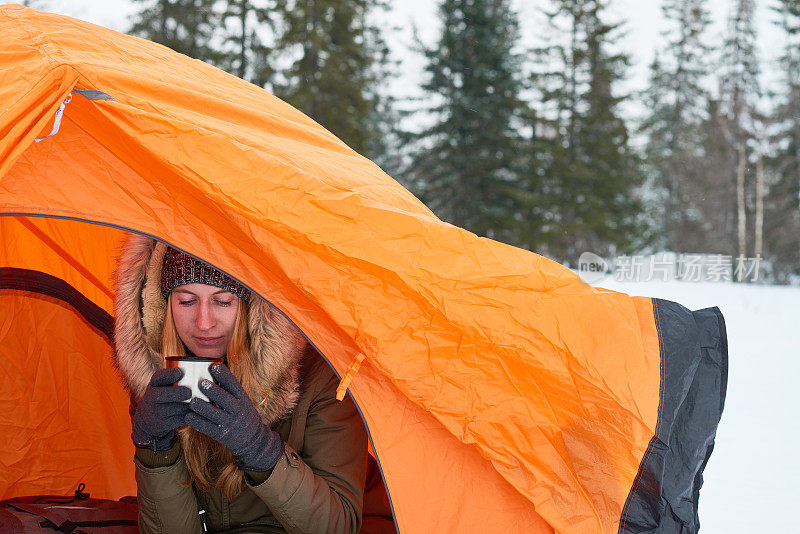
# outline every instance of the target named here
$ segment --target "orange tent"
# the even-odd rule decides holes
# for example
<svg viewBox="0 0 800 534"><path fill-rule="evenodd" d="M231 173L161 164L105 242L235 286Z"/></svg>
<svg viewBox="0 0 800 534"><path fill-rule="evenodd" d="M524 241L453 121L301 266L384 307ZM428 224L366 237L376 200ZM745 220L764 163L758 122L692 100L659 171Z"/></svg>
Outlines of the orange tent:
<svg viewBox="0 0 800 534"><path fill-rule="evenodd" d="M635 532L696 530L698 494L724 401L727 353L723 319L716 308L692 312L674 303L592 288L566 268L539 255L476 236L441 221L401 186L307 117L260 88L150 42L75 20L11 5L0 7L0 316L0 496L70 492L82 480L97 498L135 494L127 398L112 364L112 276L121 242L128 231L149 235L217 265L282 310L334 367L359 407L383 474L399 532Z"/></svg>

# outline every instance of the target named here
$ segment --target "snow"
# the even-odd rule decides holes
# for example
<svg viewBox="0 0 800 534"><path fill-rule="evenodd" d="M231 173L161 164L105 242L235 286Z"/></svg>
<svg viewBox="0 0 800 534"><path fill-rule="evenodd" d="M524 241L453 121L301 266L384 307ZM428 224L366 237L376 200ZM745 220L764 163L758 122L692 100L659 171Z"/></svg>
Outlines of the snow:
<svg viewBox="0 0 800 534"><path fill-rule="evenodd" d="M726 401L713 452L704 473L705 481L700 493L699 515L701 532L723 533L787 532L796 527L796 507L800 492L800 428L796 388L800 374L800 345L798 341L798 311L792 307L800 303L800 288L746 284L699 282L619 282L609 277L593 285L634 295L656 297L677 302L693 310L713 306L719 307L725 318L729 347L729 369Z"/></svg>

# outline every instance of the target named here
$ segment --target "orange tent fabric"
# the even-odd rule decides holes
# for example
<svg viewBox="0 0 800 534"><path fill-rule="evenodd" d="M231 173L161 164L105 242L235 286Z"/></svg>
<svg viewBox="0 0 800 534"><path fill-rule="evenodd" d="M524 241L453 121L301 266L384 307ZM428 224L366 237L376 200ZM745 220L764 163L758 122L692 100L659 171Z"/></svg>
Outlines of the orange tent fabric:
<svg viewBox="0 0 800 534"><path fill-rule="evenodd" d="M536 254L482 238L441 221L400 185L303 114L257 87L155 44L76 20L11 5L0 7L0 237L0 288L0 347L2 376L35 391L26 407L22 388L0 393L0 436L21 436L0 454L0 498L22 493L69 493L85 476L93 496L114 498L134 493L126 397L110 366L110 342L101 335L102 313L113 314L111 277L125 231L147 234L217 265L281 309L332 364L360 408L380 465L400 532L634 532L675 521L695 525L697 494L722 408L727 361L724 326L718 311L691 312L672 304L589 287L565 267ZM42 297L35 287L43 279L62 283L85 299L77 302ZM104 431L70 440L70 428L91 428L88 414L96 414ZM5 341L26 337L44 341L10 346ZM58 329L75 329L70 341L60 340ZM113 459L93 463L103 450Z"/></svg>

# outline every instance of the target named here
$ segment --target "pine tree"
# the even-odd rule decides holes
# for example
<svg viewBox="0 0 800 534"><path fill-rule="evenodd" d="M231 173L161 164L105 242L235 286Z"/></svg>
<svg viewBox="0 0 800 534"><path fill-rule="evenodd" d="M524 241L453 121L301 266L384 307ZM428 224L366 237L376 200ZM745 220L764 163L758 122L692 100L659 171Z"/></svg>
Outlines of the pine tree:
<svg viewBox="0 0 800 534"><path fill-rule="evenodd" d="M641 247L649 237L649 230L642 219L642 206L637 192L643 181L640 159L630 145L628 129L620 114L619 106L627 96L615 94L615 86L624 76L628 61L626 55L612 54L619 27L604 21L607 3L601 0L562 0L547 15L551 25L565 39L540 50L549 69L538 76L538 88L541 95L541 107L546 117L541 129L549 140L542 189L546 201L552 211L545 227L546 250L548 254L568 263L575 262L583 251L590 251L602 255L632 251Z"/></svg>
<svg viewBox="0 0 800 534"><path fill-rule="evenodd" d="M142 5L141 9L133 18L133 24L128 33L154 41L193 58L213 63L219 57L212 45L214 30L218 25L218 15L213 11L214 0L133 0Z"/></svg>
<svg viewBox="0 0 800 534"><path fill-rule="evenodd" d="M518 36L518 21L507 0L442 0L438 12L442 22L442 32L435 47L422 47L427 61L426 72L428 77L422 88L434 104L425 111L436 121L416 137L413 161L404 178L428 206L442 219L481 235L510 242L516 241L515 229L519 223L514 219L519 185L518 155L523 146L518 130L525 108L519 96L523 86L519 76L520 60L516 47Z"/></svg>
<svg viewBox="0 0 800 534"><path fill-rule="evenodd" d="M647 139L645 154L652 186L661 192L660 206L663 235L660 245L668 250L680 251L711 252L719 243L719 235L713 236L711 218L717 212L709 208L717 197L718 191L708 192L709 183L706 172L714 172L704 166L707 156L702 149L704 145L703 128L708 122L707 103L710 97L702 85L708 76L707 59L710 51L702 39L710 23L706 0L667 0L661 8L670 27L663 34L666 43L651 65L650 88L644 96L645 107L650 111L641 128Z"/></svg>
<svg viewBox="0 0 800 534"><path fill-rule="evenodd" d="M389 51L382 38L379 28L372 23L372 16L386 7L383 0L279 0L274 9L278 21L275 62L288 62L288 67L278 69L273 79L273 88L276 95L293 105L327 128L358 152L368 157L379 159L384 153L383 140L390 114L389 105L381 90L387 75L386 66L389 61Z"/></svg>
<svg viewBox="0 0 800 534"><path fill-rule="evenodd" d="M219 68L262 87L267 86L274 75L271 58L273 50L268 44L274 36L275 26L275 10L276 0L227 0L221 15L223 26L222 48L215 63Z"/></svg>
<svg viewBox="0 0 800 534"><path fill-rule="evenodd" d="M772 261L777 282L790 282L792 276L800 278L800 0L779 0L777 11L780 17L777 23L786 36L786 42L780 62L783 77L778 106L773 113L777 127L777 131L772 141L775 151L774 156L766 162L772 179L765 203L764 235L765 239L765 257Z"/></svg>

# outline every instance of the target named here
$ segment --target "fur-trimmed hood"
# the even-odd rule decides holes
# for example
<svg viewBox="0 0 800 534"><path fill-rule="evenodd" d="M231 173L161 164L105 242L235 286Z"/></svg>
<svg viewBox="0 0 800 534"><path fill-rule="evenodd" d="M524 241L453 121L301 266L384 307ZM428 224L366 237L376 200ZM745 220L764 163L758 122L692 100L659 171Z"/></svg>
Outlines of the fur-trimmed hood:
<svg viewBox="0 0 800 534"><path fill-rule="evenodd" d="M161 366L160 344L163 321L166 310L166 301L160 291L161 270L167 246L148 237L132 234L126 241L118 264L116 277L115 320L116 362L134 402L141 398L153 373ZM267 401L263 403L258 399L253 399L264 422L270 425L288 415L296 405L298 397L298 371L300 359L307 345L305 339L285 316L254 293L249 300L248 328L251 340L251 362L253 373L266 395Z"/></svg>

